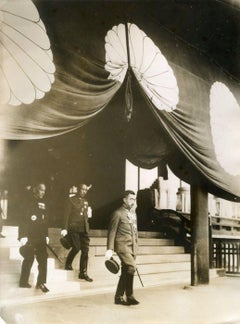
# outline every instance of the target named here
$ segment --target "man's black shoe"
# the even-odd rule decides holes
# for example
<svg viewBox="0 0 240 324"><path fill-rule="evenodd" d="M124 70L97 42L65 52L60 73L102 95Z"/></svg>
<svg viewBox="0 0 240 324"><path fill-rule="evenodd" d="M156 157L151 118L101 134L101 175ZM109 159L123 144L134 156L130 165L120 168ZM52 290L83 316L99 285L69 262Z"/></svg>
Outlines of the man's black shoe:
<svg viewBox="0 0 240 324"><path fill-rule="evenodd" d="M31 288L32 287L29 283L25 283L25 284L20 283L19 286L21 288Z"/></svg>
<svg viewBox="0 0 240 324"><path fill-rule="evenodd" d="M65 270L73 270L72 266L70 264L66 264L65 266Z"/></svg>
<svg viewBox="0 0 240 324"><path fill-rule="evenodd" d="M139 300L138 302L134 297L135 296L131 296L127 297L127 303L130 305L138 305L139 304Z"/></svg>
<svg viewBox="0 0 240 324"><path fill-rule="evenodd" d="M120 305L129 306L130 305L127 301L126 303L125 299L121 296L117 297L115 297L115 304Z"/></svg>
<svg viewBox="0 0 240 324"><path fill-rule="evenodd" d="M49 289L43 284L37 284L36 287L37 289L41 289L41 291L45 293L49 292Z"/></svg>
<svg viewBox="0 0 240 324"><path fill-rule="evenodd" d="M89 282L92 282L94 280L87 275L88 274L83 274L79 273L79 277L78 275L79 279L83 279Z"/></svg>

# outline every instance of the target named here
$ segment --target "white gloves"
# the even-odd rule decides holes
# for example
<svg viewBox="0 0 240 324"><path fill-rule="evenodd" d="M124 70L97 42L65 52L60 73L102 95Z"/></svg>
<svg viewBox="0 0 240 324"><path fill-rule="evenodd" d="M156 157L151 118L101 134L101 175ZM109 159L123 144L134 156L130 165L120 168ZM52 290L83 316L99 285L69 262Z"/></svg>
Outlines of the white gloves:
<svg viewBox="0 0 240 324"><path fill-rule="evenodd" d="M28 239L27 237L24 237L20 239L20 243L22 247L24 245L27 243Z"/></svg>
<svg viewBox="0 0 240 324"><path fill-rule="evenodd" d="M113 251L111 250L107 250L105 254L105 258L106 260L110 260L113 255Z"/></svg>
<svg viewBox="0 0 240 324"><path fill-rule="evenodd" d="M88 218L91 218L92 216L92 209L89 205L88 208L87 212Z"/></svg>
<svg viewBox="0 0 240 324"><path fill-rule="evenodd" d="M49 237L46 237L46 243L48 246L49 242Z"/></svg>
<svg viewBox="0 0 240 324"><path fill-rule="evenodd" d="M67 231L68 230L65 229L61 230L61 234L62 236L66 236L67 235Z"/></svg>

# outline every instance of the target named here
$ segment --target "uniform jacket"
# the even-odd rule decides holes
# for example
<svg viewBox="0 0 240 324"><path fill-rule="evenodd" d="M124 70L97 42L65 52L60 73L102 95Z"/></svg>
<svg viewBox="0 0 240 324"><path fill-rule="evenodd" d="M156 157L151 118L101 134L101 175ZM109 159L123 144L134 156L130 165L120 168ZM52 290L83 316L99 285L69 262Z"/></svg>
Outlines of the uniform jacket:
<svg viewBox="0 0 240 324"><path fill-rule="evenodd" d="M69 198L66 203L64 210L63 221L63 228L77 232L83 232L88 233L89 231L88 210L88 201L84 198L79 197L75 196Z"/></svg>
<svg viewBox="0 0 240 324"><path fill-rule="evenodd" d="M133 220L129 215L129 211L122 206L112 214L109 226L108 232L107 245L107 249L113 250L117 253L130 253L135 255L137 252L137 240L138 242L137 226L136 215Z"/></svg>
<svg viewBox="0 0 240 324"><path fill-rule="evenodd" d="M46 242L46 238L48 235L48 220L47 216L46 203L44 199L38 198L31 196L25 203L23 207L22 214L19 226L19 239L24 238L22 237L27 237L29 241Z"/></svg>

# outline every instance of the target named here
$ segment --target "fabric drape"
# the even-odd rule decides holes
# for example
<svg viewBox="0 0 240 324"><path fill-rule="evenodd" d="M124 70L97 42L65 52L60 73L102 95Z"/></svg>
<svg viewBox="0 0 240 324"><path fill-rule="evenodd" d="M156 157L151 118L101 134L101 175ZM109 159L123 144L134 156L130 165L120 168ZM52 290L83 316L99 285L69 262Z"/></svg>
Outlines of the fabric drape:
<svg viewBox="0 0 240 324"><path fill-rule="evenodd" d="M231 176L222 168L216 158L211 132L209 106L209 95L211 86L217 79L226 82L239 100L238 85L193 48L176 39L153 21L146 20L143 11L131 11L132 18L155 42L161 49L173 71L176 78L179 90L179 101L176 109L171 112L159 111L147 97L140 85L133 77L126 94L128 102L132 108L130 121L125 124L123 135L121 139L125 155L135 164L141 167L152 168L164 164L168 164L174 173L189 183L197 183L205 185L211 193L230 200L240 201L240 176ZM86 124L106 107L110 105L118 90L126 84L107 79L109 75L104 68L104 38L108 30L125 18L121 11L116 10L114 15L110 15L106 8L98 9L95 24L91 18L96 14L93 10L90 3L84 2L49 1L37 2L39 11L48 32L56 67L55 80L50 91L42 98L29 105L22 105L15 107L7 105L0 107L0 138L10 140L24 140L45 138L60 135L74 130Z"/></svg>

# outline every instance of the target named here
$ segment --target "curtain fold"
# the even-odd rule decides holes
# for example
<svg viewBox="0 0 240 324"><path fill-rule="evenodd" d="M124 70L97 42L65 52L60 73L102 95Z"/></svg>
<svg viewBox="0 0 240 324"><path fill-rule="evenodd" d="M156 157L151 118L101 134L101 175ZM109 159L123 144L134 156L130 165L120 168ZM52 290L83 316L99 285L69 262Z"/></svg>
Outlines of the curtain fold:
<svg viewBox="0 0 240 324"><path fill-rule="evenodd" d="M136 98L142 97L134 105L133 119L129 125L127 133L132 140L131 144L127 152L129 160L135 164L147 168L152 168L163 163L168 164L174 173L180 178L191 184L202 184L206 186L210 193L235 201L240 201L240 175L234 176L226 172L217 160L213 143L210 124L209 107L207 91L199 91L202 95L192 100L192 106L184 107L179 106L176 110L169 112L157 109L155 105L149 99L141 87L133 76L134 84L134 94ZM192 88L196 87L196 79L194 83L190 83ZM199 88L207 86L200 82L198 86Z"/></svg>
<svg viewBox="0 0 240 324"><path fill-rule="evenodd" d="M149 100L139 82L132 78L131 83L131 97L127 98L131 112L131 119L125 123L120 140L125 155L136 165L149 169L164 164L168 164L176 175L189 183L205 184L210 192L228 200L240 201L240 175L232 176L225 171L219 163L216 156L211 132L209 98L211 85L217 80L225 81L237 89L236 94L240 88L211 62L193 47L189 46L183 41L175 39L171 33L167 32L154 21L146 18L144 11L132 6L131 16L133 21L152 38L167 59L175 75L179 91L179 101L175 110L171 112L161 111ZM74 130L86 124L106 107L115 96L121 86L120 82L108 79L109 73L104 69L105 59L104 36L113 26L124 21L122 3L118 8L108 7L108 2L104 3L104 8L83 1L36 1L39 11L49 36L55 67L56 65L55 80L50 91L42 98L29 105L12 106L8 105L0 107L0 138L7 140L22 140L41 139L60 135ZM115 102L116 107L122 105L121 100L119 104Z"/></svg>
<svg viewBox="0 0 240 324"><path fill-rule="evenodd" d="M120 87L120 83L115 81L109 80L103 66L98 65L91 61L82 58L76 55L65 52L64 56L71 57L67 71L63 66L59 66L56 73L56 80L52 87L51 92L45 95L44 99L36 100L32 105L23 105L15 107L8 105L2 106L0 110L0 138L7 139L27 140L28 139L38 139L60 135L78 128L86 123L103 109L111 100Z"/></svg>

